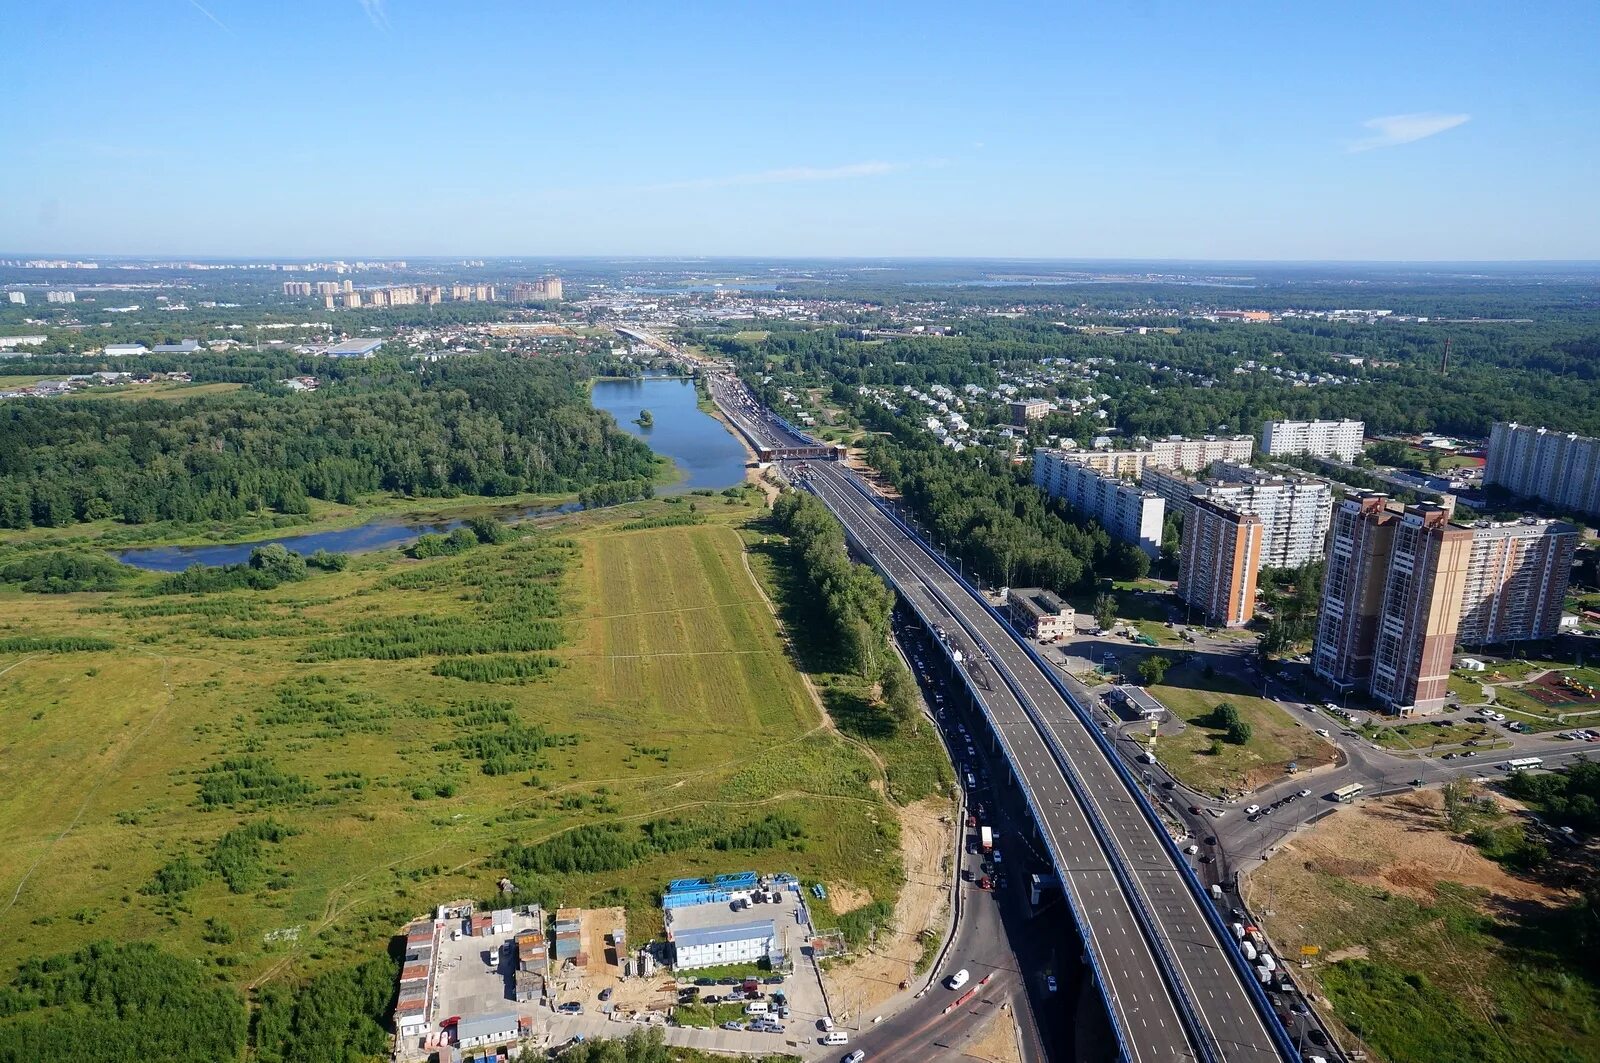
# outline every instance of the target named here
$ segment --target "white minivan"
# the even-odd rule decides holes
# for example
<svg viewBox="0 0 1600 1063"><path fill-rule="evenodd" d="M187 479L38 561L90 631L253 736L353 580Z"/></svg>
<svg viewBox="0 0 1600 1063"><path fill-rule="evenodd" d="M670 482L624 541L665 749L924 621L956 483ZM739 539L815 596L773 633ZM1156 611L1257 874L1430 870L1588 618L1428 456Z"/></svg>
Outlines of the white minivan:
<svg viewBox="0 0 1600 1063"><path fill-rule="evenodd" d="M744 1009L744 1014L752 1016L763 1016L769 1013L769 1005L765 1002L753 1002L746 1005Z"/></svg>
<svg viewBox="0 0 1600 1063"><path fill-rule="evenodd" d="M957 990L964 986L969 980L969 972L965 969L961 969L947 979L946 984L950 990Z"/></svg>
<svg viewBox="0 0 1600 1063"><path fill-rule="evenodd" d="M1257 804L1251 804L1244 810L1246 815L1253 815L1260 810L1260 806Z"/></svg>
<svg viewBox="0 0 1600 1063"><path fill-rule="evenodd" d="M844 1031L835 1030L828 1033L819 1039L819 1043L826 1046L840 1046L848 1044L848 1034Z"/></svg>

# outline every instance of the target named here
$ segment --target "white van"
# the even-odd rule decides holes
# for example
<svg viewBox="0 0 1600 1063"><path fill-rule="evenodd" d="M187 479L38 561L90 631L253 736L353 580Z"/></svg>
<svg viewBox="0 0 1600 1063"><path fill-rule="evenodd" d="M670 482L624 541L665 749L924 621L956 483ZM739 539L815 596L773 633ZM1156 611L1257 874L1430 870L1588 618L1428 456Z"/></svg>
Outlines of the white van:
<svg viewBox="0 0 1600 1063"><path fill-rule="evenodd" d="M969 980L969 972L965 969L961 969L947 979L946 984L950 990L957 990L964 986Z"/></svg>
<svg viewBox="0 0 1600 1063"><path fill-rule="evenodd" d="M828 1033L823 1037L819 1039L819 1043L826 1046L840 1046L848 1044L848 1034L844 1031L835 1030Z"/></svg>
<svg viewBox="0 0 1600 1063"><path fill-rule="evenodd" d="M755 1016L766 1015L769 1011L769 1007L768 1003L759 1001L747 1004L744 1009L745 1015Z"/></svg>

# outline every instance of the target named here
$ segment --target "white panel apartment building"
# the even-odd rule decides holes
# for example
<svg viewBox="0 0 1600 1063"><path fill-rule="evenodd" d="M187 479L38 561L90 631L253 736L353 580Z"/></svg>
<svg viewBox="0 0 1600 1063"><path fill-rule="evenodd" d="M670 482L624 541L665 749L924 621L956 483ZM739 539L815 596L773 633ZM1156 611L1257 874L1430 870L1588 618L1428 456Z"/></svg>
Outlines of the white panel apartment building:
<svg viewBox="0 0 1600 1063"><path fill-rule="evenodd" d="M1202 438L1168 437L1137 449L1051 451L1070 456L1072 460L1083 466L1113 477L1138 479L1146 467L1174 468L1192 472L1207 469L1214 461L1248 462L1253 454L1254 439L1248 435L1227 437L1207 436Z"/></svg>
<svg viewBox="0 0 1600 1063"><path fill-rule="evenodd" d="M1075 460L1076 453L1037 448L1034 457L1034 484L1052 496L1060 498L1080 514L1098 521L1114 540L1136 544L1153 559L1159 555L1165 507L1163 499L1158 495L1110 475L1105 475Z"/></svg>
<svg viewBox="0 0 1600 1063"><path fill-rule="evenodd" d="M1261 451L1271 456L1307 455L1317 457L1331 457L1349 463L1361 452L1364 435L1364 422L1352 420L1317 420L1313 421L1268 421L1262 430Z"/></svg>
<svg viewBox="0 0 1600 1063"><path fill-rule="evenodd" d="M1516 495L1545 502L1560 509L1593 517L1600 517L1600 439L1510 423L1500 422L1493 426L1484 475L1484 484L1501 487Z"/></svg>
<svg viewBox="0 0 1600 1063"><path fill-rule="evenodd" d="M1259 568L1294 568L1323 558L1334 504L1329 483L1309 477L1276 477L1248 466L1219 461L1211 466L1212 478L1203 482L1166 470L1147 467L1141 477L1142 486L1162 496L1167 505L1186 514L1194 499L1203 497L1224 506L1258 517L1263 525L1262 544L1259 559Z"/></svg>

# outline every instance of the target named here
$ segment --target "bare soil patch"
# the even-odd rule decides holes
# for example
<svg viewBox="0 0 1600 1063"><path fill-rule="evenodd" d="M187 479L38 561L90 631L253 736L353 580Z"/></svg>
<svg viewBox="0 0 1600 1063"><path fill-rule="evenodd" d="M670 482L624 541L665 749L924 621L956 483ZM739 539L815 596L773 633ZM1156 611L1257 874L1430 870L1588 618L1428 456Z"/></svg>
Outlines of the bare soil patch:
<svg viewBox="0 0 1600 1063"><path fill-rule="evenodd" d="M949 900L949 863L955 847L955 829L948 800L929 798L897 810L900 819L902 859L907 874L895 908L892 927L879 933L875 942L863 952L824 974L834 1006L844 1011L858 1004L864 1014L869 1014L899 991L900 982L914 977L914 966L922 952L921 933L925 928L943 937ZM836 911L841 911L840 888L832 887L829 892Z"/></svg>
<svg viewBox="0 0 1600 1063"><path fill-rule="evenodd" d="M1451 882L1485 890L1498 900L1559 904L1564 900L1560 891L1548 885L1511 875L1501 865L1484 857L1476 847L1449 834L1439 793L1434 791L1419 791L1366 802L1329 817L1292 839L1257 877L1277 893L1294 889L1295 874L1281 874L1275 869L1286 863L1430 902L1436 898L1438 883ZM1295 906L1280 897L1274 902L1279 909L1293 910Z"/></svg>
<svg viewBox="0 0 1600 1063"><path fill-rule="evenodd" d="M1021 1054L1013 1018L1009 1009L1001 1010L997 1009L978 1036L965 1049L965 1056L972 1059L982 1060L988 1063L1021 1063Z"/></svg>

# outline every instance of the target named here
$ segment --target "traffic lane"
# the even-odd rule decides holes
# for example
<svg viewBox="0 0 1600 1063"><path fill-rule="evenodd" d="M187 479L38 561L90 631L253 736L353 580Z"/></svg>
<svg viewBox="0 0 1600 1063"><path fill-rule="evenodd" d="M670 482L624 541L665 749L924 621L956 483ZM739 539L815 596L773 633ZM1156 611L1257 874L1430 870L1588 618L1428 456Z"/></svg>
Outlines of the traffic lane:
<svg viewBox="0 0 1600 1063"><path fill-rule="evenodd" d="M1118 847L1131 847L1152 880L1145 897L1147 907L1154 898L1154 913L1168 939L1188 962L1178 966L1192 1000L1197 984L1187 968L1192 966L1209 979L1208 993L1215 998L1217 984L1234 987L1212 1013L1202 1010L1200 1018L1218 1044L1232 1046L1231 1058L1278 1059L1277 1047L1206 918L1147 819L1070 707L1013 639L970 594L940 568L934 580L948 585L948 594L991 653L1001 661L1036 706L1060 703L1062 720L1070 716L1075 725L1071 736L1093 746L1092 756L1079 745L1085 763L1103 786L1091 791L1090 800L1097 800L1102 792L1121 793L1121 798L1108 804L1112 813L1108 829ZM1073 765L1081 779L1085 774Z"/></svg>
<svg viewBox="0 0 1600 1063"><path fill-rule="evenodd" d="M1126 1035L1134 1058L1187 1058L1191 1053L1187 1032L1130 903L1080 805L1031 718L1002 681L984 700L1002 742L1021 740L1025 755L1008 754L1012 763L1036 766L1043 778L1032 789L1044 805L1037 817L1056 852L1052 859L1067 892L1076 900L1089 899L1090 905L1079 905L1091 952L1112 984L1105 996ZM831 499L836 513L862 544L876 537L894 553L906 548L922 550L908 540L902 548L857 507L862 504L900 538L905 538L875 507L859 502L852 488L828 484L842 494ZM872 550L905 594L927 603L928 615L948 617L952 632L961 630L961 624L939 598L915 587L928 581L904 555L894 565ZM1064 856L1062 849L1071 850L1075 859ZM818 482L818 491L829 490Z"/></svg>

